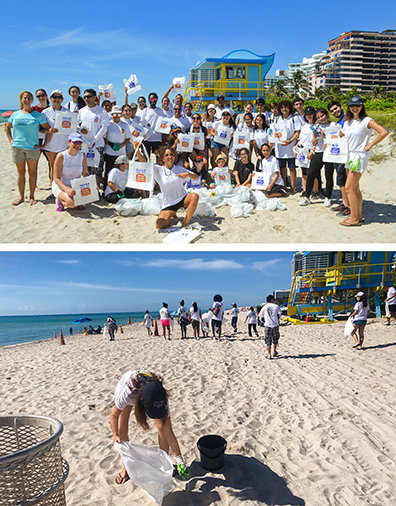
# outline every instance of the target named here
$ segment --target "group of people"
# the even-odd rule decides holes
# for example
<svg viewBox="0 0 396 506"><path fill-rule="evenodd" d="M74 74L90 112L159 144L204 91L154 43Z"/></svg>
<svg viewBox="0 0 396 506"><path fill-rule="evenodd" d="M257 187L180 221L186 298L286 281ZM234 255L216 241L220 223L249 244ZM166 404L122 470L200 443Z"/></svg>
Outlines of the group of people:
<svg viewBox="0 0 396 506"><path fill-rule="evenodd" d="M293 102L286 100L266 105L264 98L259 97L254 102L246 102L243 112L238 114L228 106L222 94L217 95L217 103L208 105L204 113L195 112L192 102L183 103L183 95L177 94L172 102L169 98L173 85L165 93L159 108L157 93L150 93L147 104L145 97L140 96L136 103L130 103L127 92L122 107L105 99L102 103L94 88L86 89L82 96L77 85L69 88L71 100L63 106L63 92L54 89L48 97L44 89L36 90L37 105L33 106L34 96L26 90L19 95L20 110L12 114L6 126L6 132L12 147L12 157L17 167L19 198L12 203L17 206L24 201L26 164L29 176L30 205L36 204L37 163L41 152L47 158L53 194L57 200L57 211L75 207L71 180L89 174L96 174L98 186L102 186L103 197L111 203L145 194L127 186L129 165L131 158L144 163L154 152L156 162L153 169L154 179L162 193L163 203L156 224L157 228L166 228L181 207L187 210L182 226L188 224L198 204L198 194L189 191L202 186L213 187L226 181L234 185L251 187L253 179L259 173L261 180L260 187L267 197L280 197L296 192L297 171L296 158L298 149L306 149L309 165L301 168L302 191L301 207L308 205L314 196L323 197L325 207L331 207L335 172L343 203L333 208L343 219L342 226L359 226L364 220L362 214L362 196L359 186L360 179L367 167L369 151L386 137L387 131L366 114L363 99L358 96L350 98L346 112L338 101L329 102L327 109L304 106L304 100L298 96ZM342 128L340 135L348 139L350 161L345 164L323 163L323 153L326 147L326 131L337 123L330 121L330 112ZM55 129L55 116L58 111L69 111L78 115L78 131L67 136ZM189 152L180 152L180 134L195 134L197 141ZM272 124L286 132L286 139L277 143L270 134ZM144 140L141 144L135 140L134 129L140 126L145 130ZM169 133L159 133L157 126L166 117ZM325 167L325 186L322 190L321 168ZM370 141L373 130L379 134Z"/></svg>

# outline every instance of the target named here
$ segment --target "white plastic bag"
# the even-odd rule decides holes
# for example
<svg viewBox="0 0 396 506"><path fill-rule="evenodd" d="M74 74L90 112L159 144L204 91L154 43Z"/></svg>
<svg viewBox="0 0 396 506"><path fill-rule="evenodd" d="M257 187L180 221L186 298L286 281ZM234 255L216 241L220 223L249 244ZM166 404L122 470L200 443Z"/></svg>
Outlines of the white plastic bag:
<svg viewBox="0 0 396 506"><path fill-rule="evenodd" d="M216 211L214 205L208 202L199 202L195 212L194 215L198 215L202 217L206 216L213 217L216 215Z"/></svg>
<svg viewBox="0 0 396 506"><path fill-rule="evenodd" d="M58 133L68 135L77 131L78 121L78 115L75 114L69 111L55 111L55 117L54 128L58 129Z"/></svg>
<svg viewBox="0 0 396 506"><path fill-rule="evenodd" d="M143 162L139 162L136 158L137 150L136 150L131 161L129 163L129 169L128 176L127 187L152 192L154 184L153 171L153 165L151 161ZM149 159L148 153L143 143L142 145L143 151L145 156L148 161Z"/></svg>
<svg viewBox="0 0 396 506"><path fill-rule="evenodd" d="M172 82L173 86L173 90L177 93L184 93L185 91L186 79L183 75L183 77L175 77Z"/></svg>
<svg viewBox="0 0 396 506"><path fill-rule="evenodd" d="M130 95L142 89L142 87L139 82L137 76L133 74L131 74L129 78L123 80L124 84L127 89L127 94Z"/></svg>
<svg viewBox="0 0 396 506"><path fill-rule="evenodd" d="M177 145L176 150L181 153L184 152L190 153L193 151L194 137L193 135L189 134L179 133L178 136L179 142Z"/></svg>
<svg viewBox="0 0 396 506"><path fill-rule="evenodd" d="M169 134L171 129L172 121L172 119L170 118L159 116L156 123L154 130L158 133Z"/></svg>
<svg viewBox="0 0 396 506"><path fill-rule="evenodd" d="M88 167L99 167L100 161L100 155L96 148L88 148L88 144L87 143L83 143L82 147L82 151L86 154L87 162Z"/></svg>
<svg viewBox="0 0 396 506"><path fill-rule="evenodd" d="M273 211L278 210L285 210L287 209L284 203L278 197L274 198L266 198L265 196L265 200L263 200L257 204L256 209L257 210Z"/></svg>
<svg viewBox="0 0 396 506"><path fill-rule="evenodd" d="M308 168L310 165L310 159L308 158L309 152L308 148L296 146L293 148L293 152L294 152L296 156L295 161L296 161L296 165L302 168Z"/></svg>
<svg viewBox="0 0 396 506"><path fill-rule="evenodd" d="M326 148L323 153L323 162L328 162L344 164L347 163L349 154L348 141L346 136L342 137L339 136L341 129L340 125L337 124L332 127L326 128L324 142L326 144Z"/></svg>
<svg viewBox="0 0 396 506"><path fill-rule="evenodd" d="M91 175L89 176L83 177L71 180L71 187L76 193L73 198L76 206L88 204L99 200L99 196L97 188L97 184L95 175Z"/></svg>
<svg viewBox="0 0 396 506"><path fill-rule="evenodd" d="M142 207L141 198L135 199L128 199L124 198L119 200L115 205L114 209L122 216L136 216L140 212Z"/></svg>
<svg viewBox="0 0 396 506"><path fill-rule="evenodd" d="M268 186L269 182L269 176L266 174L262 172L258 172L254 171L252 176L251 187L252 190L263 190Z"/></svg>
<svg viewBox="0 0 396 506"><path fill-rule="evenodd" d="M354 328L353 323L353 318L350 316L346 322L345 324L344 331L344 337L350 337L351 333L352 332Z"/></svg>
<svg viewBox="0 0 396 506"><path fill-rule="evenodd" d="M230 212L231 216L234 217L248 217L253 209L253 205L245 202L244 203L240 203L232 205Z"/></svg>
<svg viewBox="0 0 396 506"><path fill-rule="evenodd" d="M128 125L130 131L131 137L131 142L134 141L141 143L147 135L148 130L143 124L139 124L133 121Z"/></svg>
<svg viewBox="0 0 396 506"><path fill-rule="evenodd" d="M158 215L161 210L162 204L160 200L155 197L151 197L149 198L142 199L141 203L141 207L140 214L145 215Z"/></svg>
<svg viewBox="0 0 396 506"><path fill-rule="evenodd" d="M103 99L109 100L111 102L116 102L116 97L114 89L113 84L110 84L106 85L98 85L99 91L103 93Z"/></svg>
<svg viewBox="0 0 396 506"><path fill-rule="evenodd" d="M129 477L133 483L141 487L146 493L157 505L162 506L163 498L167 495L174 489L175 484L172 478L173 470L173 466L172 461L165 451L158 448L127 442L113 444L115 449L119 452Z"/></svg>
<svg viewBox="0 0 396 506"><path fill-rule="evenodd" d="M287 130L285 125L277 125L277 123L271 123L268 129L269 142L274 143L281 143L287 140Z"/></svg>

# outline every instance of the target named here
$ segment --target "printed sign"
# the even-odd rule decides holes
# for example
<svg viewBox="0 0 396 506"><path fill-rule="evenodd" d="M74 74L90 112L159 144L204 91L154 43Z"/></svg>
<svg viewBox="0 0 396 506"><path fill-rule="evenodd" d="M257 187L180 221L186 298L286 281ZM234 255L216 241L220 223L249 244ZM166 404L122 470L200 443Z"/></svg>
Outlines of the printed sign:
<svg viewBox="0 0 396 506"><path fill-rule="evenodd" d="M58 129L58 133L65 135L69 135L77 131L78 121L78 116L69 111L56 111L55 116L54 128Z"/></svg>
<svg viewBox="0 0 396 506"><path fill-rule="evenodd" d="M89 176L75 179L71 180L71 187L76 193L74 197L75 206L88 204L99 200L99 194L98 194L96 178L93 174Z"/></svg>

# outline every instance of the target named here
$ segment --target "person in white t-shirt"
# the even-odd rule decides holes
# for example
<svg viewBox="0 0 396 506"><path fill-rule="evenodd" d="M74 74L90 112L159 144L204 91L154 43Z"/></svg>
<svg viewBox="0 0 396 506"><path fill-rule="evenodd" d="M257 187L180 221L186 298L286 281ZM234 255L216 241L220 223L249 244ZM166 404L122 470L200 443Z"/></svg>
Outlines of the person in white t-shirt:
<svg viewBox="0 0 396 506"><path fill-rule="evenodd" d="M249 337L252 337L252 329L257 337L259 337L259 335L257 331L257 314L253 306L251 306L249 311L246 316L245 320L245 324L247 321L248 325L248 333Z"/></svg>
<svg viewBox="0 0 396 506"><path fill-rule="evenodd" d="M69 88L68 92L72 99L72 100L64 105L65 107L66 108L72 112L78 113L78 112L81 108L85 107L85 102L83 98L82 99L80 89L79 87L74 85Z"/></svg>
<svg viewBox="0 0 396 506"><path fill-rule="evenodd" d="M266 111L265 108L265 99L261 97L260 97L256 100L255 104L256 108L256 112L254 114L254 118L258 117L256 116L260 114L261 114L265 116L267 122L270 115L270 112Z"/></svg>
<svg viewBox="0 0 396 506"><path fill-rule="evenodd" d="M157 132L153 131L158 120L158 118L162 116L162 109L157 107L158 96L155 92L151 92L149 96L150 107L146 108L143 113L141 117L141 121L149 126L153 132L144 142L146 148L149 155L157 151L161 145L162 141L162 134Z"/></svg>
<svg viewBox="0 0 396 506"><path fill-rule="evenodd" d="M136 112L136 116L135 117L137 122L141 122L141 120L144 114L145 114L145 110L147 106L146 100L145 97L141 96L139 96L137 104L138 104L138 108Z"/></svg>
<svg viewBox="0 0 396 506"><path fill-rule="evenodd" d="M267 353L266 358L270 359L278 356L277 348L280 336L279 331L279 327L281 316L281 311L279 305L275 303L275 299L273 295L268 295L266 298L267 303L264 305L260 311L259 316L264 321L265 325L265 341L267 348ZM273 353L271 357L271 344L273 347Z"/></svg>
<svg viewBox="0 0 396 506"><path fill-rule="evenodd" d="M136 198L136 190L132 188L127 187L129 168L129 158L125 155L121 155L115 161L114 166L108 175L107 184L104 194L105 199L109 202L115 204L121 199L126 198Z"/></svg>
<svg viewBox="0 0 396 506"><path fill-rule="evenodd" d="M150 314L149 310L146 310L143 321L143 325L144 325L148 332L148 336L151 336L152 334L151 327L152 329L153 323L153 319L151 315Z"/></svg>
<svg viewBox="0 0 396 506"><path fill-rule="evenodd" d="M237 330L237 326L239 310L236 303L232 303L231 314L231 325L233 329L234 332L238 331Z"/></svg>
<svg viewBox="0 0 396 506"><path fill-rule="evenodd" d="M202 319L201 318L201 312L196 302L193 302L189 312L194 335L195 339L199 339L199 331Z"/></svg>
<svg viewBox="0 0 396 506"><path fill-rule="evenodd" d="M168 340L170 340L170 321L171 317L168 310L168 304L164 302L163 301L162 306L162 307L159 311L161 325L163 330L163 336L166 341L166 334L168 334Z"/></svg>
<svg viewBox="0 0 396 506"><path fill-rule="evenodd" d="M387 291L387 293L385 301L385 308L386 312L385 314L387 321L386 326L390 326L391 317L395 318L396 320L396 290L393 286L389 285L386 285L382 288Z"/></svg>
<svg viewBox="0 0 396 506"><path fill-rule="evenodd" d="M180 302L180 305L177 312L178 316L177 319L180 326L181 334L181 339L183 339L187 338L187 327L189 323L188 315L188 311L186 307L185 306L185 302L183 298Z"/></svg>
<svg viewBox="0 0 396 506"><path fill-rule="evenodd" d="M251 143L255 153L256 153L256 157L260 152L261 148L264 143L267 143L271 145L268 140L268 128L265 115L261 114L257 114L254 121L253 134Z"/></svg>
<svg viewBox="0 0 396 506"><path fill-rule="evenodd" d="M207 312L202 314L202 329L203 335L204 337L208 337L209 335L212 317L213 316L212 309L213 308L209 308Z"/></svg>
<svg viewBox="0 0 396 506"><path fill-rule="evenodd" d="M222 153L228 158L229 148L235 128L234 124L229 111L224 109L220 120L216 121L213 125L212 129L208 130L208 131L213 137L211 141L212 162L212 166L215 166L215 161L219 154Z"/></svg>
<svg viewBox="0 0 396 506"><path fill-rule="evenodd" d="M226 165L227 161L227 157L222 152L216 157L214 169L210 173L211 178L216 182L210 184L210 188L215 188L219 184L227 183L227 182L231 184L232 170Z"/></svg>
<svg viewBox="0 0 396 506"><path fill-rule="evenodd" d="M220 340L221 338L222 323L224 314L224 306L222 302L224 300L220 294L216 294L213 298L212 317L211 321L212 327L213 338L216 340Z"/></svg>
<svg viewBox="0 0 396 506"><path fill-rule="evenodd" d="M295 124L300 126L300 129L306 122L304 106L304 100L300 97L296 97L293 101L293 106L295 110L293 117L295 120Z"/></svg>
<svg viewBox="0 0 396 506"><path fill-rule="evenodd" d="M263 192L267 198L281 197L286 195L286 192L284 188L284 182L281 173L278 160L274 155L273 157L271 147L268 143L264 143L261 147L261 151L258 155L258 171L262 173L262 178Z"/></svg>
<svg viewBox="0 0 396 506"><path fill-rule="evenodd" d="M317 143L317 127L315 126L316 120L316 111L314 107L308 106L305 110L305 121L301 128L296 147L308 151L307 158L310 162L315 154L315 147ZM306 192L309 167L302 167L302 184L303 192ZM320 168L319 173L316 178L313 178L313 189L318 195L320 184ZM309 199L307 198L306 204L310 203ZM301 202L300 205L304 205Z"/></svg>
<svg viewBox="0 0 396 506"><path fill-rule="evenodd" d="M190 128L191 124L189 120L182 114L182 106L179 104L175 104L173 110L173 115L171 119L172 125L180 127L183 133L189 128Z"/></svg>
<svg viewBox="0 0 396 506"><path fill-rule="evenodd" d="M217 121L221 120L224 111L228 111L231 117L235 116L235 113L232 108L229 107L225 105L225 99L224 95L220 94L216 95L217 104L215 117Z"/></svg>
<svg viewBox="0 0 396 506"><path fill-rule="evenodd" d="M367 319L369 311L369 307L366 295L362 292L358 292L355 297L356 303L353 311L350 316L352 318L353 328L351 335L356 343L352 348L358 349L362 349L364 338L364 329L367 323Z"/></svg>
<svg viewBox="0 0 396 506"><path fill-rule="evenodd" d="M145 430L149 429L148 419L152 419L158 432L159 447L168 454L170 448L176 461L176 470L183 479L191 476L182 456L179 444L173 430L171 422L168 394L163 385L163 379L158 375L152 372L143 370L128 370L117 383L114 393L114 404L110 417L110 425L115 442L120 444L129 441L128 427L130 415L133 410L138 425ZM130 479L124 465L115 480L120 486Z"/></svg>
<svg viewBox="0 0 396 506"><path fill-rule="evenodd" d="M354 96L349 101L344 123L343 130L348 140L349 150L349 160L345 167L347 171L347 180L345 185L345 189L349 200L351 213L344 221L339 223L344 226L359 226L363 222L362 209L363 200L359 185L360 179L368 164L368 152L388 135L388 131L383 127L378 124L371 118L367 116L362 98L358 96ZM369 142L372 130L375 130L378 134L373 141Z"/></svg>
<svg viewBox="0 0 396 506"><path fill-rule="evenodd" d="M130 140L131 134L124 121L121 121L122 109L116 105L112 107L111 113L112 119L108 127L107 133L105 134L104 141L105 142L104 155L105 166L103 180L103 188L106 190L108 175L114 166L116 159L120 156L126 155L126 146Z"/></svg>

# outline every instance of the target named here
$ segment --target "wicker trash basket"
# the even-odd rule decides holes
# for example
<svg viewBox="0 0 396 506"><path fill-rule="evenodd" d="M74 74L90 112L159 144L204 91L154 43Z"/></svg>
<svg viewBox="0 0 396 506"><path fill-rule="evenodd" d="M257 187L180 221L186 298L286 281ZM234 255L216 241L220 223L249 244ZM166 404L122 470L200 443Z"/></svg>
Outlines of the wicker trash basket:
<svg viewBox="0 0 396 506"><path fill-rule="evenodd" d="M50 417L25 415L27 416L5 416L0 418L0 501L2 506L20 505L24 506L36 504L43 506L66 505L64 484L69 472L68 463L62 458L59 439L63 429L62 423L58 420Z"/></svg>

